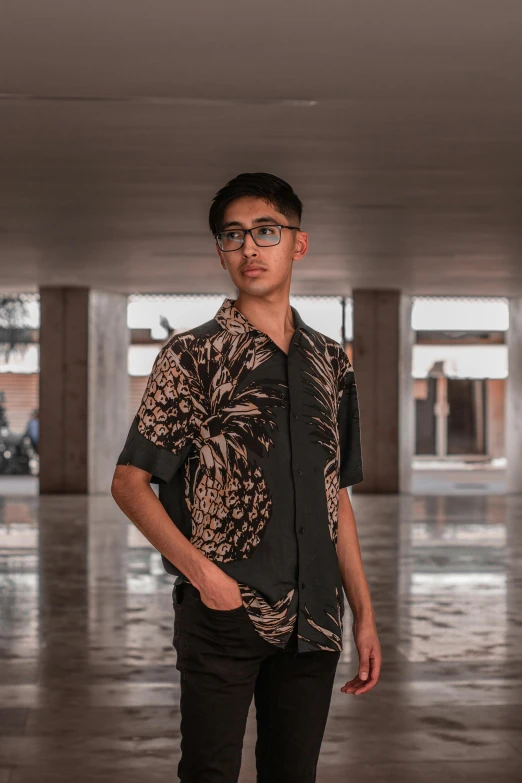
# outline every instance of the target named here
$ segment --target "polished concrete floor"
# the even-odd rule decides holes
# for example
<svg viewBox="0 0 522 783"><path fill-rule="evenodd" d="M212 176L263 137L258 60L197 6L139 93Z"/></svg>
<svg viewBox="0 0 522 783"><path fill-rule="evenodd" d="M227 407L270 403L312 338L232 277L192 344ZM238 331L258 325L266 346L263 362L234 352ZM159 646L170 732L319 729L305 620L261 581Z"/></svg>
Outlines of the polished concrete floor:
<svg viewBox="0 0 522 783"><path fill-rule="evenodd" d="M507 475L504 467L459 464L446 467L442 461L435 466L426 466L421 463L412 472L412 478L411 491L413 495L478 495L505 494L507 487ZM36 496L39 492L39 481L37 476L6 476L0 475L0 495L9 496L23 494L29 496Z"/></svg>
<svg viewBox="0 0 522 783"><path fill-rule="evenodd" d="M522 496L353 496L364 561L373 596L384 659L381 679L374 691L354 699L338 689L357 672L349 620L346 624L346 648L338 668L331 709L320 760L318 783L352 782L449 783L456 781L499 783L520 780L522 767ZM163 573L160 558L108 497L61 496L31 497L13 493L0 497L0 783L170 783L177 780L176 767L179 754L179 690L172 639L171 577ZM244 749L241 783L254 783L255 724L251 712Z"/></svg>

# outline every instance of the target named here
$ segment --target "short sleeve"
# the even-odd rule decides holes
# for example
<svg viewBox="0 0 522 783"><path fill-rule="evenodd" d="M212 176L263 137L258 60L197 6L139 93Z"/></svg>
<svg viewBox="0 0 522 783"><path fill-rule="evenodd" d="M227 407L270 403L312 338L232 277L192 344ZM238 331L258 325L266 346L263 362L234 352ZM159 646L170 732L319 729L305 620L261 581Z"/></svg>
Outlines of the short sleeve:
<svg viewBox="0 0 522 783"><path fill-rule="evenodd" d="M117 461L117 465L133 465L152 474L151 483L169 482L182 465L191 449L195 432L196 422L194 411L195 402L193 389L194 385L189 372L181 363L179 355L167 344L160 351L155 361L139 408L133 420L122 451Z"/></svg>
<svg viewBox="0 0 522 783"><path fill-rule="evenodd" d="M341 362L341 371L339 387L339 403L338 418L340 449L340 488L360 483L363 479L359 410L357 390L353 368L343 349L344 357Z"/></svg>

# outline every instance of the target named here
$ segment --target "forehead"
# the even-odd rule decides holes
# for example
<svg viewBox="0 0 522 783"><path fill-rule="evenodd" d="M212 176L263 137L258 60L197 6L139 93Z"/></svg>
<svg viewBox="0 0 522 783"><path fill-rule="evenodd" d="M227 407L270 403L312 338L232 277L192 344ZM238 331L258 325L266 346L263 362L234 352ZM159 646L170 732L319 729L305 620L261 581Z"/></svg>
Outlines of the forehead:
<svg viewBox="0 0 522 783"><path fill-rule="evenodd" d="M272 204L261 198L250 196L245 196L235 200L228 205L223 216L223 223L235 222L242 223L250 223L254 219L261 217L271 217L278 221L284 222L285 218Z"/></svg>

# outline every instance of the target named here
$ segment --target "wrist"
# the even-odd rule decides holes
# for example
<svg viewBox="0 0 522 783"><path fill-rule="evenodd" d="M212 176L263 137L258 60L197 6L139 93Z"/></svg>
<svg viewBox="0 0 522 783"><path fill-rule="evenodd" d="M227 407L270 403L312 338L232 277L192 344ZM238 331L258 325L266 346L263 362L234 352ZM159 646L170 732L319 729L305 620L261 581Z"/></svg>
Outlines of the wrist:
<svg viewBox="0 0 522 783"><path fill-rule="evenodd" d="M354 621L356 621L358 625L375 624L375 616L372 605L368 606L354 607L352 609L352 613Z"/></svg>
<svg viewBox="0 0 522 783"><path fill-rule="evenodd" d="M202 555L201 562L197 563L188 577L194 586L201 592L201 591L205 592L209 586L215 582L216 575L217 571L222 573L220 568L207 558Z"/></svg>

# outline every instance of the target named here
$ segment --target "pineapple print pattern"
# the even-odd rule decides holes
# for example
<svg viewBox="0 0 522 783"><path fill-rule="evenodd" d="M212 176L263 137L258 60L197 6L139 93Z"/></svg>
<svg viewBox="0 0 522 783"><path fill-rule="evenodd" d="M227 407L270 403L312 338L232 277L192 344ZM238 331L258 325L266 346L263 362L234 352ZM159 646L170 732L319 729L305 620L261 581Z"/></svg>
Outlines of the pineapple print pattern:
<svg viewBox="0 0 522 783"><path fill-rule="evenodd" d="M191 356L203 386L207 390L205 415L200 420L193 440L200 459L192 478L186 467L185 496L192 519L192 544L213 560L227 562L249 557L260 542L262 534L271 515L272 505L271 496L261 468L247 456L249 451L263 455L274 445L269 431L277 426L273 414L276 407L288 405L287 386L275 380L263 379L263 384L243 383L250 373L270 358L275 348L266 334L255 340L236 323L232 308L223 310L222 317L233 322L229 329L194 343L191 348Z"/></svg>
<svg viewBox="0 0 522 783"><path fill-rule="evenodd" d="M324 638L324 642L317 641L316 639L310 639L300 634L297 637L316 649L329 650L334 649L342 652L342 645L343 625L342 621L343 613L342 595L337 587L335 587L337 612L335 616L329 612L324 611L326 615L334 625L336 631L333 631L319 624L312 616L306 606L303 609L306 619L310 626L314 629Z"/></svg>
<svg viewBox="0 0 522 783"><path fill-rule="evenodd" d="M314 413L308 415L309 423L315 426L312 435L322 446L327 455L324 465L324 480L329 533L337 553L338 529L338 496L340 484L340 451L338 425L338 410L347 379L347 373L353 370L346 353L337 345L333 345L322 335L318 333L311 336L304 332L301 346L306 368L303 372L303 379L314 399ZM303 611L307 622L313 629L324 637L324 643L299 634L299 638L316 649L331 649L342 650L343 618L344 608L342 596L337 585L335 589L337 610L336 617L329 612L324 612L334 626L336 631L328 629L317 622L305 605Z"/></svg>
<svg viewBox="0 0 522 783"><path fill-rule="evenodd" d="M271 495L261 468L248 456L249 452L264 455L274 444L269 432L276 427L274 412L276 407L288 405L288 386L275 379L263 378L263 383L244 383L251 372L268 360L276 349L269 337L258 331L253 339L247 323L233 306L231 300L226 300L216 318L226 329L203 338L175 336L177 343L183 342L184 351L172 351L168 342L161 351L150 377L138 415L138 430L157 445L178 454L190 440L198 457L186 459L184 465L185 502L190 512L192 523L191 543L212 561L225 563L249 557L260 542L272 511ZM293 589L272 607L261 595L244 584L238 582L249 617L258 633L270 643L283 646L292 631L296 618ZM175 415L169 421L169 411L174 411Z"/></svg>
<svg viewBox="0 0 522 783"><path fill-rule="evenodd" d="M213 561L228 562L249 557L260 542L262 533L271 515L272 499L261 468L248 457L248 451L263 454L274 444L268 430L275 428L274 408L288 404L288 385L266 378L262 384L250 383L243 385L245 378L271 356L275 348L269 337L261 334L253 340L236 316L237 311L230 305L220 314L230 328L213 336L185 341L185 347L190 349L179 354L172 351L168 342L162 349L149 380L138 415L138 430L157 445L178 454L190 439L200 458L195 473L191 477L191 458L185 461L185 499L192 516L192 543Z"/></svg>
<svg viewBox="0 0 522 783"><path fill-rule="evenodd" d="M295 589L290 590L282 599L272 606L261 597L258 592L250 589L247 585L239 583L244 605L257 632L267 641L276 645L284 644L291 634L297 618L296 605L297 593Z"/></svg>
<svg viewBox="0 0 522 783"><path fill-rule="evenodd" d="M324 466L324 479L330 537L337 550L338 510L338 498L340 479L340 453L338 431L338 408L342 396L346 374L352 367L346 354L338 345L334 346L323 336L318 333L311 336L304 332L301 348L307 369L303 371L303 379L313 396L315 413L308 416L309 422L315 426L312 436L323 446L326 453L326 460ZM341 385L338 380L341 376L343 380Z"/></svg>
<svg viewBox="0 0 522 783"><path fill-rule="evenodd" d="M193 388L177 354L171 351L168 342L159 353L148 381L137 416L139 432L156 445L178 454L192 437L192 423L199 405L197 389Z"/></svg>
<svg viewBox="0 0 522 783"><path fill-rule="evenodd" d="M214 319L221 327L174 335L159 352L138 412L138 431L154 444L178 456L186 448L184 463L184 500L190 516L190 542L212 561L226 563L249 558L261 542L272 513L272 497L260 460L275 446L276 408L289 406L289 387L280 379L260 372L261 381L250 380L252 373L270 359L278 348L266 334L254 328L234 306L234 300L225 299ZM326 457L320 461L324 480L329 536L337 550L338 506L340 459L338 416L340 402L353 370L346 354L339 344L315 331L301 328L297 347L300 357L299 376L312 413L304 413L311 442L320 443ZM298 592L293 588L272 606L258 591L238 580L245 608L257 632L275 646L284 646L298 621ZM322 621L305 605L299 609L309 628L309 636L297 635L310 649L342 650L342 621L344 606L338 585L333 585L337 603L337 612L325 611Z"/></svg>

